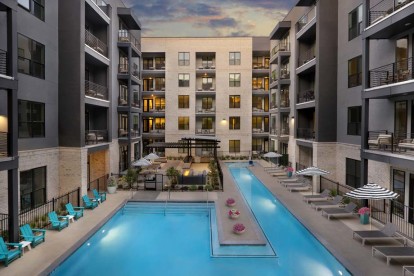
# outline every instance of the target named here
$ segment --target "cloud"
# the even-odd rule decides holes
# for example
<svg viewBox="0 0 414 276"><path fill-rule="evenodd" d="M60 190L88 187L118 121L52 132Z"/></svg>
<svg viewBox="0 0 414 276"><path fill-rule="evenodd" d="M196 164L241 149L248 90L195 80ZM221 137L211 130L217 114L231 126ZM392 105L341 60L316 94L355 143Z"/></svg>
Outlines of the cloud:
<svg viewBox="0 0 414 276"><path fill-rule="evenodd" d="M208 25L213 28L228 27L236 27L237 25L237 23L235 19L233 18L223 18L221 19L213 19L209 20Z"/></svg>
<svg viewBox="0 0 414 276"><path fill-rule="evenodd" d="M188 11L190 15L195 16L193 15L204 16L212 16L221 15L221 11L220 8L211 6L203 3L197 3L195 4L194 4L187 6L187 11Z"/></svg>

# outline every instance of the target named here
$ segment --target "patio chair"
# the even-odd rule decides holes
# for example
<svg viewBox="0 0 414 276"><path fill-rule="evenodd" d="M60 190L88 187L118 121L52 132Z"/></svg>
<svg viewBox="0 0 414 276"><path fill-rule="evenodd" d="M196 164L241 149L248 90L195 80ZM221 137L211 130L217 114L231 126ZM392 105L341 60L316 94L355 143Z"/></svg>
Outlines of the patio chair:
<svg viewBox="0 0 414 276"><path fill-rule="evenodd" d="M332 201L315 201L311 202L311 207L318 211L319 209L336 207L340 207L344 205L342 202L343 198L342 196L338 195L334 197Z"/></svg>
<svg viewBox="0 0 414 276"><path fill-rule="evenodd" d="M63 228L68 227L69 223L69 221L68 217L64 216L58 216L55 211L53 211L48 213L49 221L51 222L52 228L52 229L56 229L60 232Z"/></svg>
<svg viewBox="0 0 414 276"><path fill-rule="evenodd" d="M356 215L356 213L354 213L354 211L357 206L355 203L352 202L348 204L343 208L332 208L322 209L322 217L325 213L326 214L328 219L330 219L330 217L338 218L341 217L348 217Z"/></svg>
<svg viewBox="0 0 414 276"><path fill-rule="evenodd" d="M26 224L20 227L20 229L21 235L25 241L31 242L31 246L34 247L41 243L45 241L45 236L46 230L40 229L32 229L29 224Z"/></svg>
<svg viewBox="0 0 414 276"><path fill-rule="evenodd" d="M384 226L384 228L380 230L360 231L354 231L353 234L353 238L358 237L362 240L362 245L366 245L365 244L366 241L375 240L402 240L404 245L406 244L406 240L405 238L400 236L396 236L397 228L396 224L388 223Z"/></svg>
<svg viewBox="0 0 414 276"><path fill-rule="evenodd" d="M97 207L98 205L98 203L89 198L87 195L83 195L82 197L85 207L83 208L92 209L93 209Z"/></svg>
<svg viewBox="0 0 414 276"><path fill-rule="evenodd" d="M402 246L403 247L397 246L374 246L372 249L372 256L375 256L375 253L379 253L385 257L387 262L387 265L389 265L391 260L394 259L403 259L414 260L414 247L410 247Z"/></svg>
<svg viewBox="0 0 414 276"><path fill-rule="evenodd" d="M106 192L99 192L95 189L92 190L92 191L95 199L102 203L103 202L106 200Z"/></svg>
<svg viewBox="0 0 414 276"><path fill-rule="evenodd" d="M70 215L74 216L74 217L76 220L82 217L83 217L83 215L84 207L74 207L71 203L67 203L65 206L68 213Z"/></svg>
<svg viewBox="0 0 414 276"><path fill-rule="evenodd" d="M5 267L7 267L9 263L22 256L22 245L18 243L5 243L2 237L0 237L0 261L4 261ZM18 247L12 250L9 250L8 246L13 247Z"/></svg>
<svg viewBox="0 0 414 276"><path fill-rule="evenodd" d="M307 183L304 183L296 185L291 185L287 186L287 188L289 192L292 192L297 191L295 192L302 191L307 191L311 189L311 186Z"/></svg>
<svg viewBox="0 0 414 276"><path fill-rule="evenodd" d="M403 266L403 276L408 275L414 275L414 266Z"/></svg>
<svg viewBox="0 0 414 276"><path fill-rule="evenodd" d="M331 191L329 189L325 189L321 194L317 195L305 195L303 198L303 200L307 203L314 201L326 201L330 199L331 198L330 195Z"/></svg>
<svg viewBox="0 0 414 276"><path fill-rule="evenodd" d="M290 179L283 179L281 180L280 181L281 185L284 185L282 186L287 187L297 185L303 185L307 183L303 180L297 179L293 181L290 181Z"/></svg>

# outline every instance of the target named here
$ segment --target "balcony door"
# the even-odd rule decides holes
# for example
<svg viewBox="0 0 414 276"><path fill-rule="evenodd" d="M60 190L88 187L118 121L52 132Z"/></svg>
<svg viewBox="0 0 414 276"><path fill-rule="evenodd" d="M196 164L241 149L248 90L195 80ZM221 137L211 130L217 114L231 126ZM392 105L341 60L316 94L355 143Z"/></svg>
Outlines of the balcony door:
<svg viewBox="0 0 414 276"><path fill-rule="evenodd" d="M410 223L414 223L414 174L410 173L409 178L409 215L408 219Z"/></svg>
<svg viewBox="0 0 414 276"><path fill-rule="evenodd" d="M395 50L396 50L395 54L396 58L396 73L400 74L403 70L408 70L408 36L396 40L396 46Z"/></svg>
<svg viewBox="0 0 414 276"><path fill-rule="evenodd" d="M145 133L149 133L153 128L153 118L144 118L143 121L143 132Z"/></svg>
<svg viewBox="0 0 414 276"><path fill-rule="evenodd" d="M143 110L144 112L148 112L152 110L153 108L153 99L143 99Z"/></svg>
<svg viewBox="0 0 414 276"><path fill-rule="evenodd" d="M395 106L394 127L394 136L397 142L402 139L405 139L407 136L407 117L408 113L407 108L407 101L398 101L396 103L395 101Z"/></svg>

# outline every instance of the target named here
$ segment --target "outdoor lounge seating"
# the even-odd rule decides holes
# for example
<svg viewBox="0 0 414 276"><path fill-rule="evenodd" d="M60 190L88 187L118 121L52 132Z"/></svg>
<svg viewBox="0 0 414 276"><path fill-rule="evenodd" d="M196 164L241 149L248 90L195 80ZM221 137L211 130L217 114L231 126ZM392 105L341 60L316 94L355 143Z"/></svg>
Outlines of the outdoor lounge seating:
<svg viewBox="0 0 414 276"><path fill-rule="evenodd" d="M69 215L74 216L74 217L76 220L83 216L84 207L72 207L74 206L70 203L67 203L65 206L67 211Z"/></svg>
<svg viewBox="0 0 414 276"><path fill-rule="evenodd" d="M414 275L414 266L403 266L403 274L402 274L403 276L408 275Z"/></svg>
<svg viewBox="0 0 414 276"><path fill-rule="evenodd" d="M0 237L0 261L3 261L5 266L7 267L9 263L16 259L21 257L22 255L22 244L16 243L5 243L2 237ZM9 247L14 247L16 248L12 250L7 247L11 246Z"/></svg>
<svg viewBox="0 0 414 276"><path fill-rule="evenodd" d="M26 224L20 227L20 229L21 235L25 241L31 242L31 246L34 247L39 244L45 241L45 234L46 230L40 229L32 229L29 224Z"/></svg>
<svg viewBox="0 0 414 276"><path fill-rule="evenodd" d="M357 206L355 203L352 202L348 204L343 208L332 208L322 209L322 217L325 213L326 214L328 219L330 219L330 217L338 218L341 217L348 217L356 215L356 213L354 213L354 211Z"/></svg>
<svg viewBox="0 0 414 276"><path fill-rule="evenodd" d="M412 139L403 139L405 140L401 140L398 144L398 148L400 152L402 150L400 149L409 150L414 150L414 140Z"/></svg>
<svg viewBox="0 0 414 276"><path fill-rule="evenodd" d="M325 189L321 194L317 195L305 195L303 198L303 200L307 203L311 202L312 201L326 201L330 199L330 195L331 191L329 189Z"/></svg>
<svg viewBox="0 0 414 276"><path fill-rule="evenodd" d="M103 202L106 200L106 192L99 192L95 189L92 190L92 191L95 199L102 203Z"/></svg>
<svg viewBox="0 0 414 276"><path fill-rule="evenodd" d="M289 192L292 192L297 191L295 192L302 191L307 191L311 189L311 186L306 183L302 183L302 184L295 185L291 185L287 186L287 190L288 188Z"/></svg>
<svg viewBox="0 0 414 276"><path fill-rule="evenodd" d="M400 236L396 236L397 228L396 224L388 223L384 226L384 228L380 230L362 231L354 231L353 234L353 238L358 237L361 239L363 246L368 239L368 241L379 240L403 240L404 245L406 243L406 239L405 238Z"/></svg>
<svg viewBox="0 0 414 276"><path fill-rule="evenodd" d="M332 201L324 201L326 200L321 201L317 201L311 202L311 207L318 211L319 209L336 207L340 207L344 205L342 202L343 198L342 196L338 195L334 197Z"/></svg>
<svg viewBox="0 0 414 276"><path fill-rule="evenodd" d="M392 138L391 134L379 134L377 138L375 139L369 139L368 141L368 145L370 146L374 146L379 148L389 146L391 146L391 138Z"/></svg>
<svg viewBox="0 0 414 276"><path fill-rule="evenodd" d="M372 249L372 256L375 256L376 253L379 253L385 257L387 262L387 265L389 265L391 260L394 259L405 259L414 260L414 247L410 247L402 246L404 247L394 246L374 246Z"/></svg>
<svg viewBox="0 0 414 276"><path fill-rule="evenodd" d="M69 218L65 216L58 216L55 211L53 211L48 213L49 220L53 229L57 229L59 231L66 227L68 227L69 223Z"/></svg>
<svg viewBox="0 0 414 276"><path fill-rule="evenodd" d="M97 207L98 205L98 203L94 201L92 201L87 195L83 195L85 196L82 196L83 201L85 206L85 208L89 209L93 209Z"/></svg>
<svg viewBox="0 0 414 276"><path fill-rule="evenodd" d="M307 184L304 180L300 180L298 179L294 181L287 181L286 183L286 180L291 180L289 179L284 179L280 181L281 185L282 185L287 188L288 187L296 185L302 185Z"/></svg>

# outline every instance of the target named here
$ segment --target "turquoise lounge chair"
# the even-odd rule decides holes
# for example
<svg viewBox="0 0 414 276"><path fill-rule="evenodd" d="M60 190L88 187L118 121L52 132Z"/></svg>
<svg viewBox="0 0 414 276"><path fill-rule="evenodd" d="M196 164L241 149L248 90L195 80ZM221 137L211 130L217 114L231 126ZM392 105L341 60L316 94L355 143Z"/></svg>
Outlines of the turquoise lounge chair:
<svg viewBox="0 0 414 276"><path fill-rule="evenodd" d="M72 207L74 206L70 203L68 203L64 206L66 206L66 211L67 209L68 214L74 216L74 217L76 220L83 216L84 207Z"/></svg>
<svg viewBox="0 0 414 276"><path fill-rule="evenodd" d="M98 206L98 203L93 201L86 195L85 195L83 196L82 197L84 203L85 207L85 208L89 209L93 209Z"/></svg>
<svg viewBox="0 0 414 276"><path fill-rule="evenodd" d="M20 229L21 235L25 241L27 241L31 242L31 246L35 247L37 245L45 241L45 233L46 231L42 229L32 229L29 224L26 224L20 227Z"/></svg>
<svg viewBox="0 0 414 276"><path fill-rule="evenodd" d="M7 267L9 263L16 259L21 257L22 255L22 245L18 243L5 243L2 237L0 237L0 261L3 261L6 267ZM17 248L13 250L9 250L8 247L9 246L13 246L17 247Z"/></svg>
<svg viewBox="0 0 414 276"><path fill-rule="evenodd" d="M68 217L64 216L58 216L55 211L53 211L48 213L49 221L51 222L52 226L53 229L57 229L59 231L66 227L68 227L69 223L69 221Z"/></svg>
<svg viewBox="0 0 414 276"><path fill-rule="evenodd" d="M106 199L106 192L103 192L99 193L96 189L92 189L94 190L92 191L95 199L98 200L99 198L101 203L105 201Z"/></svg>

